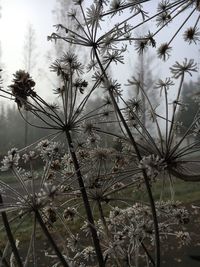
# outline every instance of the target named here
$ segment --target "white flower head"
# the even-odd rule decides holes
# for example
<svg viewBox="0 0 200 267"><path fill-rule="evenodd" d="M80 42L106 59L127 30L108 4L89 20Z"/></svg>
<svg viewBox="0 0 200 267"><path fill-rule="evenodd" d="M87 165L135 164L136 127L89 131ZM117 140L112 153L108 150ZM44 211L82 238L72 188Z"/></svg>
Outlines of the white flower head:
<svg viewBox="0 0 200 267"><path fill-rule="evenodd" d="M50 141L46 139L47 140L42 140L36 147L36 148L40 153L41 157L44 159L48 159L54 156L58 153L59 149L59 145L58 142L50 142Z"/></svg>
<svg viewBox="0 0 200 267"><path fill-rule="evenodd" d="M84 249L83 250L81 254L82 254L84 259L88 261L94 261L94 259L95 255L96 255L93 247L91 246L89 246Z"/></svg>
<svg viewBox="0 0 200 267"><path fill-rule="evenodd" d="M151 176L155 176L157 175L166 168L166 163L165 165L164 159L161 158L157 155L152 155L154 154L148 156L144 156L140 162L139 167L139 168L144 169L147 171L147 175Z"/></svg>
<svg viewBox="0 0 200 267"><path fill-rule="evenodd" d="M18 165L18 161L19 163L20 156L17 149L15 148L11 148L13 149L9 150L7 156L5 156L1 163L4 165L1 167L1 171L6 171L12 168L13 167L17 167Z"/></svg>
<svg viewBox="0 0 200 267"><path fill-rule="evenodd" d="M53 199L57 193L57 189L55 185L53 185L50 181L48 184L46 181L38 194L38 198L39 202L40 202L47 199Z"/></svg>
<svg viewBox="0 0 200 267"><path fill-rule="evenodd" d="M37 158L37 156L35 152L36 151L29 151L29 152L24 154L22 157L22 159L23 159L25 163L29 162Z"/></svg>
<svg viewBox="0 0 200 267"><path fill-rule="evenodd" d="M182 245L189 245L191 241L191 238L188 232L178 231L180 232L177 232L175 233L177 237L178 238L179 238L181 246Z"/></svg>

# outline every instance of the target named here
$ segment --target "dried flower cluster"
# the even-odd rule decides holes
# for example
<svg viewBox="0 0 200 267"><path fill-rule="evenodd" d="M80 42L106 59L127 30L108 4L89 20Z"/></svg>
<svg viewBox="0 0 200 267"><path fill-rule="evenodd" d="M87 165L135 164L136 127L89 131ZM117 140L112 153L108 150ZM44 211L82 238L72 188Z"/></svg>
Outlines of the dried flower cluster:
<svg viewBox="0 0 200 267"><path fill-rule="evenodd" d="M127 86L136 87L137 94L129 99L121 82L111 75L110 69L112 65L124 64L124 58L129 47L133 47L141 55L151 47L157 50L158 57L166 61L173 50L173 40L183 30L183 39L189 44L197 44L199 37L198 25L199 21L199 1L160 1L155 15L148 14L145 9L146 1L119 0L105 1L95 1L89 6L87 1L73 0L75 7L67 15L73 20L73 29L61 24L56 25L57 32L48 37L49 40L60 40L89 50L89 60L84 67L77 54L67 51L51 65L50 70L56 74L60 80L59 88L53 89L58 98L58 104L49 104L34 91L35 83L27 72L17 71L9 92L1 88L1 92L9 97L17 103L20 115L32 126L53 131L51 135L21 150L11 149L2 160L1 171L7 171L17 180L14 186L0 180L0 209L5 230L12 250L11 259L16 262L16 266L28 266L32 262L38 267L37 231L42 230L53 251L52 255L46 251L45 255L53 259L52 266L81 267L98 267L151 266L160 267L160 243L166 242L167 236L174 236L182 246L190 243L190 236L183 227L190 222L188 211L179 203L173 202L173 193L168 201L162 201L162 191L160 201L154 199L152 188L154 184L168 181L172 186L172 180L177 178L186 181L200 181L200 161L192 158L200 147L199 134L200 114L199 110L188 128L184 129L177 116L179 109L187 107L180 97L185 77L197 71L197 65L193 59L184 59L183 63L176 62L170 69L172 76L154 82L154 88L164 106L161 112L151 100L150 92L146 91L144 82L135 76L129 79ZM25 256L21 257L20 250L15 242L16 234L13 229L17 224L16 231L28 220L31 227L28 249L24 245ZM180 15L185 15L183 21L170 39L159 45L159 34ZM156 24L148 33L138 37L134 29L156 18ZM39 119L41 123L37 125L30 123L24 115L23 108ZM1 260L7 267L9 255L6 244ZM185 25L193 15L196 23L185 30ZM172 87L176 87L174 100L169 100L169 93ZM104 96L95 105L91 104L96 94ZM147 197L148 201L144 199L140 202L136 199L138 192ZM185 139L194 136L191 144L186 144ZM148 114L151 127L147 127L145 120ZM103 25L109 21L105 30ZM184 133L179 135L180 127Z"/></svg>

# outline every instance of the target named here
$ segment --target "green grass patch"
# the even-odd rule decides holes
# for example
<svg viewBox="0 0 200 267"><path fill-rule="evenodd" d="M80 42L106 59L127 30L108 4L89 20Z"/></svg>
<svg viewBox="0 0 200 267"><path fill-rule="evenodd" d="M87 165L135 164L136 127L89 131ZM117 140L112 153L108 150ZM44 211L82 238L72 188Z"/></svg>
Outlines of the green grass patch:
<svg viewBox="0 0 200 267"><path fill-rule="evenodd" d="M200 182L185 182L179 179L174 179L173 184L174 185L170 185L168 181L164 182L159 180L152 185L152 192L155 200L157 200L161 199L165 201L170 199L174 194L174 200L178 200L186 204L191 202L200 200ZM141 190L139 190L132 193L132 196L134 200L139 201L148 201L148 196L146 191L144 188ZM126 192L126 196L130 194L130 192Z"/></svg>
<svg viewBox="0 0 200 267"><path fill-rule="evenodd" d="M185 182L178 179L174 179L173 188L175 195L174 199L180 201L184 204L195 202L200 200L200 182ZM125 198L129 204L139 201L148 202L148 196L144 187L141 189L136 190L132 188L125 189L119 193L113 194L112 198L121 199ZM163 185L163 181L159 180L152 185L152 191L155 199L159 200L162 194L162 199L165 200L171 199L172 192L169 184L170 183L166 181ZM31 233L33 228L33 220L32 216L27 217L17 230L15 235L21 242L30 240ZM79 217L78 219L73 222L71 221L66 221L67 226L74 234L79 230L83 223L83 218ZM55 225L55 229L49 229L54 234L58 231L65 236L66 232L62 224L58 220ZM0 248L5 244L5 240L7 240L5 232L3 229L1 218L0 221L0 225L1 229L0 234ZM102 203L103 209L106 217L110 210L110 206L106 203ZM12 231L15 232L16 228L19 223L20 219L19 219L12 223ZM121 200L117 201L114 201L114 204L120 207L122 207L126 205ZM36 233L38 239L44 238L41 232L40 227L37 227L37 235ZM98 219L99 213L96 204L94 208L94 213L95 219ZM82 205L80 209L81 213L81 217L85 217L84 207ZM108 203L112 206L113 202L111 201Z"/></svg>
<svg viewBox="0 0 200 267"><path fill-rule="evenodd" d="M184 203L188 203L193 201L197 201L200 200L200 182L186 182L179 179L174 179L173 184L173 186L171 186L170 187L169 182L163 185L163 182L157 182L153 187L153 192L156 199L159 199L162 193L163 199L164 200L166 200L170 198L173 190L174 194L174 199L177 200L178 200Z"/></svg>
<svg viewBox="0 0 200 267"><path fill-rule="evenodd" d="M5 172L7 171L3 172L1 170L0 175L0 181L4 182L8 184L12 184L17 182L16 177L10 172Z"/></svg>

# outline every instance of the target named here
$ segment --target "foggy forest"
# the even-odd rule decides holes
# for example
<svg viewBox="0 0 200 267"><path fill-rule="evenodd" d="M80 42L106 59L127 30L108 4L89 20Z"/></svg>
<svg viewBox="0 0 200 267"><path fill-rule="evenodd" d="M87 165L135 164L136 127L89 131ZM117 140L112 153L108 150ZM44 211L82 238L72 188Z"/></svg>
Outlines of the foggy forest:
<svg viewBox="0 0 200 267"><path fill-rule="evenodd" d="M143 0L57 0L46 1L0 0L1 11L0 92L0 267L166 267L196 267L200 265L200 51L200 0L163 0L159 1Z"/></svg>

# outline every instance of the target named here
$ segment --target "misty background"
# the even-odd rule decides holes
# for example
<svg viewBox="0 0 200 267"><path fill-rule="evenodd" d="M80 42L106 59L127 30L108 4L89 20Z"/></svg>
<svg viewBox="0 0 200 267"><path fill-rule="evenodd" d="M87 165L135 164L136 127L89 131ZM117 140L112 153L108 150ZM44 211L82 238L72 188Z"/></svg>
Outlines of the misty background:
<svg viewBox="0 0 200 267"><path fill-rule="evenodd" d="M68 24L67 13L72 8L70 0L0 0L0 11L1 15L0 20L0 33L1 37L0 44L0 63L2 71L3 87L6 88L12 83L13 75L16 71L20 69L28 71L36 82L35 91L50 102L54 102L59 101L52 92L58 85L59 81L50 71L49 67L54 60L70 49L68 44L62 41L55 44L47 41L47 36L51 34L56 29L52 26L58 23ZM156 80L170 76L169 69L176 61L182 62L184 58L193 59L198 63L198 71L193 77L189 77L185 84L185 88L190 88L191 94L188 95L188 90L185 90L184 97L191 105L193 104L192 95L200 91L199 87L200 83L199 75L200 53L200 45L187 45L182 39L182 32L173 43L174 48L171 56L167 62L163 62L156 58L156 50L152 49L144 55L145 78L152 89ZM50 132L35 128L29 126L27 140L25 140L25 123L18 113L16 105L7 100L0 99L0 154L5 153L9 148L14 146L20 148L35 141ZM128 79L138 71L141 67L141 59L134 51L135 48L130 46L126 54L125 61L125 65L115 66L110 70L114 78L119 78L121 84L126 84ZM159 39L160 43L165 42L170 34L175 31L176 23L168 27L167 33L159 35ZM158 1L150 1L146 4L147 10L152 11L158 3ZM127 97L134 95L134 88L127 88L125 93ZM88 56L87 51L81 50L81 56L84 62ZM37 123L35 118L30 115L29 120ZM96 101L94 98L90 103L96 105ZM172 100L177 90L171 93ZM145 28L140 28L141 32L145 31ZM150 94L154 97L154 91ZM96 97L101 98L101 94ZM126 65L126 71L123 70ZM159 99L155 100L159 103ZM151 27L151 24L147 26Z"/></svg>

